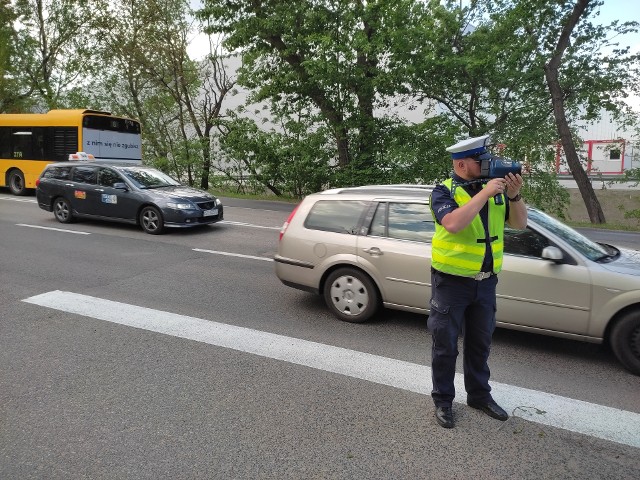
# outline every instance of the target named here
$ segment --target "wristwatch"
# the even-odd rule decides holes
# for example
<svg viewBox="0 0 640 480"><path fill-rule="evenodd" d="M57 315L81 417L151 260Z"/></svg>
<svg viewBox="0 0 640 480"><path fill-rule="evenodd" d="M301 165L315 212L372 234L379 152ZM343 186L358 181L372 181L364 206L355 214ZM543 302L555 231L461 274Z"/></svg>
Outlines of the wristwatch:
<svg viewBox="0 0 640 480"><path fill-rule="evenodd" d="M509 199L510 202L517 202L521 200L522 196L519 192L515 197Z"/></svg>

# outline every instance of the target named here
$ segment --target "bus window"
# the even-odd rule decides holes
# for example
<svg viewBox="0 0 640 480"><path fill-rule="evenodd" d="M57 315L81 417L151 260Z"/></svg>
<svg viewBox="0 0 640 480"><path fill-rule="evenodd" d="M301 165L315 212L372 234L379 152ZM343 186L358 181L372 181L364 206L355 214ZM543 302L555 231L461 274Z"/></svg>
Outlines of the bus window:
<svg viewBox="0 0 640 480"><path fill-rule="evenodd" d="M25 127L27 128L14 128L12 131L12 157L16 159L32 159L32 137L33 133L31 128Z"/></svg>
<svg viewBox="0 0 640 480"><path fill-rule="evenodd" d="M33 134L32 137L32 159L37 160L41 160L45 159L45 127L36 127L32 129Z"/></svg>
<svg viewBox="0 0 640 480"><path fill-rule="evenodd" d="M11 133L11 137L7 142L7 152L3 152L2 159L6 157L25 160L41 160L45 159L45 129L42 127L23 127L19 128L14 128Z"/></svg>
<svg viewBox="0 0 640 480"><path fill-rule="evenodd" d="M0 127L0 158L12 158L11 139L11 129L7 127Z"/></svg>

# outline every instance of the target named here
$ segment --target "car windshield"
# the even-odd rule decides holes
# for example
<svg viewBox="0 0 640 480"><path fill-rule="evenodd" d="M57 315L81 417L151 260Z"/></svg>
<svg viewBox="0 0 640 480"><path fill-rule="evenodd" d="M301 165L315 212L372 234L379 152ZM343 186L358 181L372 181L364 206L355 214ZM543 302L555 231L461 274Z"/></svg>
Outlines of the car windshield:
<svg viewBox="0 0 640 480"><path fill-rule="evenodd" d="M124 168L120 171L137 187L143 189L161 188L171 186L177 186L181 184L176 180L159 170L146 168L137 168L133 167L131 168Z"/></svg>
<svg viewBox="0 0 640 480"><path fill-rule="evenodd" d="M610 258L616 255L618 251L613 251L600 244L594 242L575 230L565 224L538 210L533 208L528 208L528 216L539 225L562 239L587 258L593 261L598 261Z"/></svg>

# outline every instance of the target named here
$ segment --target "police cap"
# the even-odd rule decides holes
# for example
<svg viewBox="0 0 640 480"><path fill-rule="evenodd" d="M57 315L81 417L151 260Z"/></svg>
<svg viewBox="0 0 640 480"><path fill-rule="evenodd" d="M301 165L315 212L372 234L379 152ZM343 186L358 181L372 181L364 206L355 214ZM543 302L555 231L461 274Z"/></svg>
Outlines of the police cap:
<svg viewBox="0 0 640 480"><path fill-rule="evenodd" d="M476 137L463 140L447 148L446 150L451 153L452 159L457 159L476 156L487 153L487 146L490 141L490 135L483 135L485 136Z"/></svg>

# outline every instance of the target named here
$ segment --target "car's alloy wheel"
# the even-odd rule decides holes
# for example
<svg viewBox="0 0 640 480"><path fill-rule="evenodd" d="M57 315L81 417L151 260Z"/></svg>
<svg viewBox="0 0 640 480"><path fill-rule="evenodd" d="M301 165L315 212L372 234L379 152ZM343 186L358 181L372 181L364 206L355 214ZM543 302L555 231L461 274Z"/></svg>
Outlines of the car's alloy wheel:
<svg viewBox="0 0 640 480"><path fill-rule="evenodd" d="M379 310L379 295L376 287L368 275L357 269L347 267L338 269L330 274L324 285L324 294L325 300L332 313L342 320L357 323L363 322L371 318Z"/></svg>
<svg viewBox="0 0 640 480"><path fill-rule="evenodd" d="M56 219L61 223L70 223L74 220L70 204L64 197L59 197L54 200L53 207L53 212Z"/></svg>
<svg viewBox="0 0 640 480"><path fill-rule="evenodd" d="M19 170L13 170L9 175L8 181L8 185L10 190L12 194L22 196L27 194L27 189L25 183L24 174Z"/></svg>
<svg viewBox="0 0 640 480"><path fill-rule="evenodd" d="M139 217L139 221L142 228L146 233L153 234L161 234L164 230L164 222L160 211L155 207L151 206L147 206L142 209Z"/></svg>
<svg viewBox="0 0 640 480"><path fill-rule="evenodd" d="M640 375L640 310L635 310L626 313L616 321L611 330L610 339L610 343L613 351L617 358L625 367L636 375Z"/></svg>

